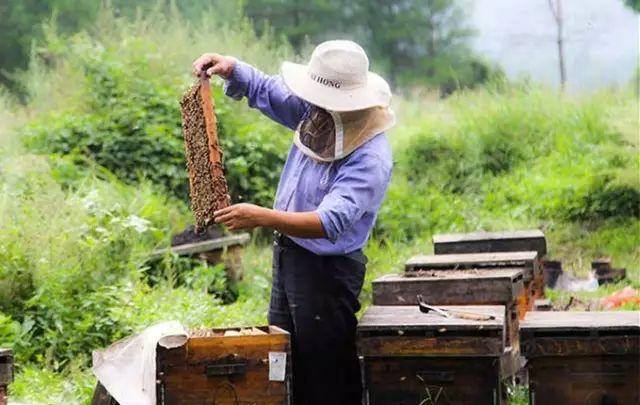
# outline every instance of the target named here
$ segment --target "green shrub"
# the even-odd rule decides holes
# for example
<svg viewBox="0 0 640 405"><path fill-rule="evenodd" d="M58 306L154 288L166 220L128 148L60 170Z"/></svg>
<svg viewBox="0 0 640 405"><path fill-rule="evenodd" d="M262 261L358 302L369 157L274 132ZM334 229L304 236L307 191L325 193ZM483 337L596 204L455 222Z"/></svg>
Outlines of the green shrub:
<svg viewBox="0 0 640 405"><path fill-rule="evenodd" d="M410 181L421 184L438 186L455 193L462 193L475 186L479 183L478 174L478 169L476 165L477 158L470 145L440 136L425 134L415 138L407 149L406 163L405 170Z"/></svg>
<svg viewBox="0 0 640 405"><path fill-rule="evenodd" d="M187 196L188 184L185 168L180 113L173 91L165 86L158 85L143 77L144 66L132 63L127 65L108 59L103 53L100 57L94 56L83 62L90 97L88 101L89 114L62 114L56 117L50 117L29 128L30 147L41 153L80 154L90 157L122 179L132 182L147 178L183 199Z"/></svg>
<svg viewBox="0 0 640 405"><path fill-rule="evenodd" d="M168 26L175 31L182 18L174 15L176 22L163 21L163 17L153 14L147 18L160 18L152 28L140 22L142 28L134 35L124 21L106 15L102 33L91 38L81 33L68 38L60 38L54 32L47 36L42 53L50 65L53 60L55 69L47 80L52 88L62 87L72 73L80 87L73 95L73 102L56 108L34 120L24 131L27 146L31 151L90 158L85 164L97 163L129 183L137 183L144 179L149 180L180 199L187 201L188 185L179 104L182 94L193 81L189 76L190 61L202 52L194 49L192 54L176 55L184 52L184 44L173 39L167 43L166 33L160 32ZM224 162L232 201L249 201L263 205L272 205L279 174L290 139L285 129L254 112L248 113L247 108L223 95L220 84L214 80L213 89L219 126L219 135L226 157ZM255 41L247 49L258 46L263 40L254 37L250 28L239 22L238 34L223 31L223 42L231 42L245 36L247 41ZM193 34L197 28L191 27L178 34L190 39L199 34L201 43L210 42L210 37L220 37L220 31L203 38L203 33ZM34 97L47 96L36 93L43 90L34 89ZM37 58L32 64L39 66L43 61ZM278 53L278 48L269 44L268 48ZM176 59L182 59L183 66L177 63Z"/></svg>
<svg viewBox="0 0 640 405"><path fill-rule="evenodd" d="M640 190L637 184L635 186L631 184L622 184L617 182L610 176L598 176L593 181L583 196L576 200L572 205L568 206L566 212L569 219L576 221L592 221L613 218L636 218L640 217Z"/></svg>
<svg viewBox="0 0 640 405"><path fill-rule="evenodd" d="M0 310L20 323L21 336L15 343L16 355L20 362L37 361L57 369L63 368L73 359L82 359L86 362L92 349L103 346L131 331L130 327L109 316L109 307L125 305L130 283L139 279L139 268L148 254L159 244L166 243L171 227L169 223L185 215L186 210L174 201L167 206L167 198L156 195L147 184L136 188L124 185L112 178L107 182L86 174L73 190L64 190L51 175L51 168L45 158L23 155L1 159L3 170L0 182L3 197L0 201L2 215L0 239L0 273L4 282L0 294Z"/></svg>
<svg viewBox="0 0 640 405"><path fill-rule="evenodd" d="M27 128L26 132L28 147L40 153L53 153L85 156L111 171L121 179L132 183L147 179L160 186L177 197L186 200L188 196L188 181L185 162L180 110L177 102L181 91L153 83L141 75L144 65L132 63L127 66L104 57L90 59L84 66L91 96L90 113L81 115L68 113L48 118ZM239 121L228 123L225 119L231 112L222 107L218 112L220 138L227 157L224 162L230 188L230 193L234 201L247 200L268 206L273 197L277 183L279 170L284 161L284 153L281 142L273 138L281 134L271 128L265 130L256 125L247 128ZM224 100L219 87L214 87L215 99ZM252 132L243 137L242 132Z"/></svg>
<svg viewBox="0 0 640 405"><path fill-rule="evenodd" d="M544 89L529 85L509 86L455 94L436 108L425 104L401 104L407 111L400 116L401 127L391 134L396 164L392 185L380 213L375 236L407 240L420 237L436 230L457 230L481 228L509 228L519 226L537 226L542 221L555 220L588 221L638 217L640 183L637 161L637 145L630 144L633 132L637 133L637 124L620 127L620 116L627 117L631 112L632 97L605 93L581 99L561 98Z"/></svg>
<svg viewBox="0 0 640 405"><path fill-rule="evenodd" d="M10 316L0 312L0 347L9 347L13 346L16 342L21 333L20 324L16 321L13 320Z"/></svg>

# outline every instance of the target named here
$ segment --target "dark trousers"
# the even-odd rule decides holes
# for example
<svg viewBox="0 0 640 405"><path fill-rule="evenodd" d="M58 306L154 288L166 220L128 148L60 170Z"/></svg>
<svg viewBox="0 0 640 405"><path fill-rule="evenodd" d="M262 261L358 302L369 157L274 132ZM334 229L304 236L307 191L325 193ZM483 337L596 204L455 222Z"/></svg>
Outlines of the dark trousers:
<svg viewBox="0 0 640 405"><path fill-rule="evenodd" d="M359 252L346 256L320 256L298 246L288 238L279 236L274 245L273 270L273 281L269 314L269 323L290 331L292 340L293 400L294 405L320 404L325 405L352 405L361 404L362 390L359 364L356 352L355 337L357 321L355 314L360 308L358 298L364 279L366 258Z"/></svg>

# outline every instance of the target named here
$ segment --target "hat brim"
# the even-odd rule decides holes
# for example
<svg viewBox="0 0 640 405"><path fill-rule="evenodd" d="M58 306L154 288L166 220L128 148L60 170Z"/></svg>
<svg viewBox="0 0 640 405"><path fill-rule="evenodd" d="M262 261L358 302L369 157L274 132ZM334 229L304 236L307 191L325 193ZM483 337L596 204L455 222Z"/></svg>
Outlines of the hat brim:
<svg viewBox="0 0 640 405"><path fill-rule="evenodd" d="M281 69L281 74L285 84L297 96L314 105L333 111L355 111L377 106L387 107L390 103L391 94L388 83L380 76L372 72L368 72L367 82L366 86L350 89L343 89L326 86L312 80L305 65L288 62L283 62Z"/></svg>

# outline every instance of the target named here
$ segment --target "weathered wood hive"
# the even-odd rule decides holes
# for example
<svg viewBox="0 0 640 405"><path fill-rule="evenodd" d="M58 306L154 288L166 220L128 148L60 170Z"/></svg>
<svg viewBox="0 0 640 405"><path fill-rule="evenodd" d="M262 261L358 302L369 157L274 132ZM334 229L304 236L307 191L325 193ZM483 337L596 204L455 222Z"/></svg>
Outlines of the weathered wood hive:
<svg viewBox="0 0 640 405"><path fill-rule="evenodd" d="M449 271L456 270L499 269L517 269L522 271L523 289L517 299L518 314L520 318L524 317L525 313L533 308L533 302L537 296L534 290L533 279L542 277L542 271L536 251L520 252L477 253L457 254L427 255L414 256L407 261L404 269L408 273L423 270L445 270Z"/></svg>
<svg viewBox="0 0 640 405"><path fill-rule="evenodd" d="M494 316L495 320L481 321L443 317L439 315L421 313L417 305L405 306L371 306L365 313L358 326L357 339L359 353L363 359L365 398L369 405L387 404L409 405L433 403L460 404L503 404L502 383L500 360L505 348L505 309L501 306L445 306L444 309L470 311Z"/></svg>
<svg viewBox="0 0 640 405"><path fill-rule="evenodd" d="M640 404L640 312L529 312L521 324L521 337L522 353L526 357L530 391L530 404L583 404L587 405L604 404Z"/></svg>
<svg viewBox="0 0 640 405"><path fill-rule="evenodd" d="M12 382L13 378L13 358L12 349L0 348L0 405L6 405L8 402L8 391L7 386Z"/></svg>
<svg viewBox="0 0 640 405"><path fill-rule="evenodd" d="M541 260L547 255L547 247L545 235L541 230L533 229L535 230L525 230L490 232L483 232L485 231L466 233L438 234L433 236L434 254L488 253L537 251L538 255L538 259ZM534 274L531 283L532 290L535 298L540 298L544 297L544 273L541 266L540 272Z"/></svg>
<svg viewBox="0 0 640 405"><path fill-rule="evenodd" d="M520 369L520 359L517 300L523 291L523 274L521 269L498 269L446 270L425 270L408 272L401 275L386 275L372 281L374 305L417 305L416 295L420 294L427 303L438 306L445 305L501 305L506 309L504 314L506 333L505 352L502 357L502 375L509 376L514 374Z"/></svg>
<svg viewBox="0 0 640 405"><path fill-rule="evenodd" d="M215 329L204 332L197 332L190 337L186 345L173 349L158 348L157 357L158 390L157 395L159 404L185 405L208 404L228 405L245 404L285 405L289 403L290 382L291 374L290 336L288 332L274 326L254 328L246 334L239 332L229 336L229 329Z"/></svg>

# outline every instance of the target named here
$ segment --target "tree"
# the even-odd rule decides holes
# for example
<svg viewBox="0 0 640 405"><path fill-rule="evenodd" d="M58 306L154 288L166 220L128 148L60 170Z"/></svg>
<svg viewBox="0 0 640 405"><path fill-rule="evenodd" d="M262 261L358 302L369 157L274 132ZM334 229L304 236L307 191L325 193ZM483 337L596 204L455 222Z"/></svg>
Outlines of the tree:
<svg viewBox="0 0 640 405"><path fill-rule="evenodd" d="M456 0L254 0L246 2L245 13L260 30L269 25L277 34L286 36L297 51L301 51L308 42L317 43L327 39L340 38L353 39L362 44L371 57L374 70L386 75L392 84L401 86L420 85L446 86L449 92L452 88L465 87L480 77L487 78L478 67L482 62L473 56L467 44L474 32L466 24L467 16ZM484 65L487 70L494 71L490 66Z"/></svg>
<svg viewBox="0 0 640 405"><path fill-rule="evenodd" d="M353 32L353 29L346 29L347 25L354 22L351 19L362 0L355 1L343 0L252 0L245 3L244 9L245 13L253 22L259 34L268 28L273 28L277 34L285 36L293 46L296 51L301 51L307 38L315 42L319 42L327 38L330 33L342 35L349 31Z"/></svg>
<svg viewBox="0 0 640 405"><path fill-rule="evenodd" d="M566 73L564 53L563 23L562 0L548 0L548 4L554 19L556 26L556 39L558 51L558 56L560 79L561 91L564 91L566 82Z"/></svg>
<svg viewBox="0 0 640 405"><path fill-rule="evenodd" d="M635 11L635 12L640 13L640 0L624 0L626 5Z"/></svg>
<svg viewBox="0 0 640 405"><path fill-rule="evenodd" d="M76 30L80 24L86 21L93 21L93 17L99 8L99 2L88 0L4 0L0 2L0 54L0 83L7 85L11 83L10 72L17 68L25 68L27 63L32 42L42 36L42 21L48 19L55 13L58 24L62 31L70 32Z"/></svg>
<svg viewBox="0 0 640 405"><path fill-rule="evenodd" d="M233 8L237 8L241 0L138 0L134 2L126 0L0 0L0 83L15 89L18 83L12 83L11 76L12 71L26 67L33 44L41 40L43 35L42 24L53 17L57 30L61 33L72 33L92 26L101 7L105 6L114 8L120 14L133 17L138 9L145 10L155 7L175 7L186 16L193 19L198 18L202 10L207 7L214 8L222 13L230 14Z"/></svg>

